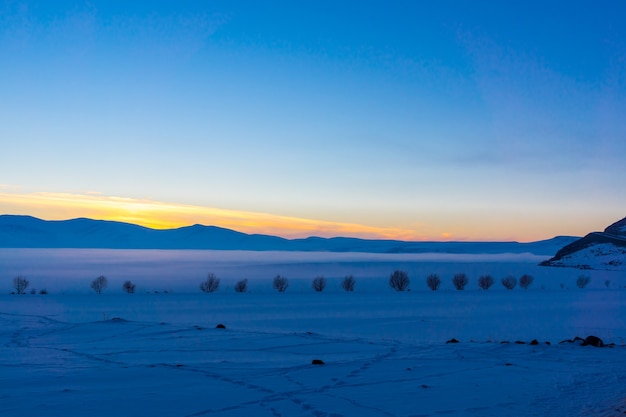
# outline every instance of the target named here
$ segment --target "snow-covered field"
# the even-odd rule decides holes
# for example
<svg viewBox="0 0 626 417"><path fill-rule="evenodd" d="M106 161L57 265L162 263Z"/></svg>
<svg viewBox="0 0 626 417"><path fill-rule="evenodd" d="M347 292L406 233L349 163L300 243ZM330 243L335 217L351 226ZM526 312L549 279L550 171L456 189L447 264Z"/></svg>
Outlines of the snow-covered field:
<svg viewBox="0 0 626 417"><path fill-rule="evenodd" d="M23 274L30 282L31 288L46 289L52 294L65 293L93 294L88 284L99 275L105 275L109 281L108 293L122 293L122 282L130 280L137 285L137 292L197 293L201 282L209 272L215 273L221 280L220 292L232 292L235 283L244 278L249 279L249 290L254 293L272 292L271 279L279 273L290 280L289 292L311 292L311 279L319 275L325 276L329 282L326 292L341 292L340 280L350 273L357 280L356 291L382 293L390 291L387 279L396 268L406 271L411 277L411 291L426 291L425 278L433 272L442 277L442 289L452 289L451 278L456 273L466 273L470 280L468 289L476 290L478 276L491 273L497 282L490 291L505 291L498 281L509 274L519 278L523 274L529 274L536 278L531 289L573 289L578 276L586 275L592 278L588 288L604 288L607 279L611 287L626 286L625 272L600 270L592 271L564 268L539 267L537 263L549 259L553 254L448 254L442 253L396 254L307 252L264 252L242 251L176 250L45 249L0 249L0 270L6 279L0 279L0 294L11 292L11 278Z"/></svg>
<svg viewBox="0 0 626 417"><path fill-rule="evenodd" d="M620 272L538 267L537 263L547 257L532 255L439 255L301 254L183 251L84 251L0 249L0 269L5 278L0 283L0 416L425 416L448 415L491 416L617 416L626 413L626 279ZM21 273L37 288L46 287L50 294L11 295L11 278ZM386 285L389 274L398 267L409 272L412 292L395 293ZM536 277L530 289L504 290L498 279L526 272ZM595 335L615 346L602 348L559 342L565 339ZM223 279L218 293L201 294L198 285L209 271ZM89 281L102 273L109 277L109 286L100 297L89 289ZM466 291L453 291L450 279L455 272L466 272L471 279ZM280 272L291 280L287 292L278 294L271 289L271 278ZM477 275L491 273L498 281L489 291L477 291ZM432 272L442 275L442 290L428 291L423 280ZM320 274L330 279L326 291L317 294L310 289L311 279ZM353 274L358 282L353 293L343 292L338 285L344 274ZM251 292L239 294L232 290L233 283L240 278L249 278ZM137 294L123 294L120 284L128 278L137 283ZM592 278L585 290L574 285L581 272ZM325 365L311 365L312 359L322 359ZM455 337L460 343L445 343ZM226 329L214 328L220 322Z"/></svg>

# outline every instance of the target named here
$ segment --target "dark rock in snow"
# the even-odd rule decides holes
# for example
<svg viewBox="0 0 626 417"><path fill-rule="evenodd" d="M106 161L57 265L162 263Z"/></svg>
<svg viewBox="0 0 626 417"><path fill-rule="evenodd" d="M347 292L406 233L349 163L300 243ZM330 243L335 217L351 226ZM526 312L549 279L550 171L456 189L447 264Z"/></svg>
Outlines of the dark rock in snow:
<svg viewBox="0 0 626 417"><path fill-rule="evenodd" d="M116 317L110 319L111 322L126 322L128 321L122 318Z"/></svg>
<svg viewBox="0 0 626 417"><path fill-rule="evenodd" d="M218 329L226 329L226 326L222 324L219 324L215 327Z"/></svg>
<svg viewBox="0 0 626 417"><path fill-rule="evenodd" d="M453 343L459 343L459 341L457 339L453 338L451 339L447 341L446 340L446 344Z"/></svg>
<svg viewBox="0 0 626 417"><path fill-rule="evenodd" d="M539 343L537 339L534 339L528 344L533 345L538 345Z"/></svg>
<svg viewBox="0 0 626 417"><path fill-rule="evenodd" d="M325 364L323 360L317 359L313 359L311 363L313 364L311 365L323 365Z"/></svg>
<svg viewBox="0 0 626 417"><path fill-rule="evenodd" d="M603 342L599 337L593 336L589 336L583 340L582 346L586 346L589 345L596 347L604 347L604 343Z"/></svg>
<svg viewBox="0 0 626 417"><path fill-rule="evenodd" d="M574 339L567 339L560 342L558 343L560 344L569 343L573 343L577 341L583 341L585 340L579 337L575 337Z"/></svg>
<svg viewBox="0 0 626 417"><path fill-rule="evenodd" d="M560 344L567 343L574 343L578 341L582 342L581 343L580 346L586 346L590 345L596 347L605 347L609 346L609 347L613 346L613 344L605 345L599 337L591 335L584 339L579 337L575 337L574 339L561 341Z"/></svg>

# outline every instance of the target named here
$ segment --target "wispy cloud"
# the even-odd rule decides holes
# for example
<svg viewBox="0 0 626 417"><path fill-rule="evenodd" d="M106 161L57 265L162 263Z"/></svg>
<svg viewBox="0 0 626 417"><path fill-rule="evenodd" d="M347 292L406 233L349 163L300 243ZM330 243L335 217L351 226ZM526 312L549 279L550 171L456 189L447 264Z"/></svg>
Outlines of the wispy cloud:
<svg viewBox="0 0 626 417"><path fill-rule="evenodd" d="M50 220L56 220L81 217L128 222L160 229L173 228L195 224L214 225L249 233L269 234L290 237L322 236L326 237L341 236L411 240L425 239L414 230L398 228L387 228L348 223L299 218L254 212L160 202L151 200L102 195L94 192L81 194L41 192L27 193L16 193L5 190L0 195L0 209L3 213L20 214L27 214Z"/></svg>

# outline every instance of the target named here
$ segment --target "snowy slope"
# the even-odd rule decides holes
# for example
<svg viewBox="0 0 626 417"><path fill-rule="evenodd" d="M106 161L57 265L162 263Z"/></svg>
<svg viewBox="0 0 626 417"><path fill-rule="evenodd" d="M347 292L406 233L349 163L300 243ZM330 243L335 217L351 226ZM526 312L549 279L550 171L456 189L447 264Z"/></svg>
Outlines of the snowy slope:
<svg viewBox="0 0 626 417"><path fill-rule="evenodd" d="M556 266L573 267L581 269L607 270L622 271L626 271L626 247L617 246L609 243L593 244L582 249L561 257L557 260L550 261L550 266Z"/></svg>
<svg viewBox="0 0 626 417"><path fill-rule="evenodd" d="M603 270L626 271L626 218L625 218L609 226L602 232L592 232L580 239L566 245L559 250L554 257L542 263L545 266L549 266L572 267L582 269L598 269Z"/></svg>

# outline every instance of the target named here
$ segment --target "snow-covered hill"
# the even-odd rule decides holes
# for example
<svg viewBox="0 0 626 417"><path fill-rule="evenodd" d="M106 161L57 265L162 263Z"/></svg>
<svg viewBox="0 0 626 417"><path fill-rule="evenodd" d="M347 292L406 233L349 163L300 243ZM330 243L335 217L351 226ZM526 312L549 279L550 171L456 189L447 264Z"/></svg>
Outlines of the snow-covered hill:
<svg viewBox="0 0 626 417"><path fill-rule="evenodd" d="M555 256L541 265L548 266L573 267L575 268L626 271L626 218L625 218L609 226L602 232L593 232L580 239L565 246L557 252Z"/></svg>

